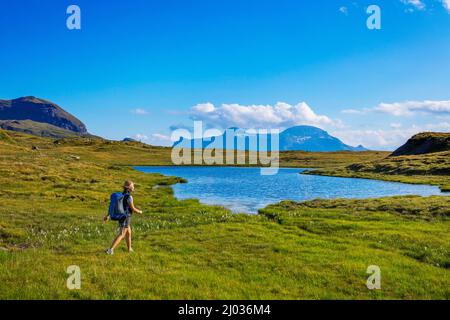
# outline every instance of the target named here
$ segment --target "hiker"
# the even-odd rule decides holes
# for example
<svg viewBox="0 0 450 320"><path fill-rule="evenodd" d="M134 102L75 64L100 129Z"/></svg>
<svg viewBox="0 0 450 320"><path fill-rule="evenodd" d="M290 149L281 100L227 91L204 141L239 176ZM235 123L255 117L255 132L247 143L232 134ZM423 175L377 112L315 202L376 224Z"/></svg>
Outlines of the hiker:
<svg viewBox="0 0 450 320"><path fill-rule="evenodd" d="M137 213L142 214L142 211L138 209L134 206L133 198L131 194L135 189L133 181L125 181L122 193L115 193L111 195L111 201L108 215L103 218L104 222L106 222L110 219L119 222L119 233L116 237L112 243L111 247L106 251L107 254L112 255L114 254L114 249L119 245L121 241L125 238L128 250L128 252L133 252L131 244L131 217L133 213Z"/></svg>

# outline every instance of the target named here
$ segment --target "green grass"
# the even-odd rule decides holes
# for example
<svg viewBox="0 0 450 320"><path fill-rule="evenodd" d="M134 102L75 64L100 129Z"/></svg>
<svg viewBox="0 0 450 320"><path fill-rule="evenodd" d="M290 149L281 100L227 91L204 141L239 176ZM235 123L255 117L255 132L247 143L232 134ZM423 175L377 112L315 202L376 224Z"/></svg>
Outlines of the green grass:
<svg viewBox="0 0 450 320"><path fill-rule="evenodd" d="M197 200L176 200L169 185L181 181L177 178L137 172L124 164L168 164L168 149L145 146L137 143L122 143L91 139L50 140L0 130L0 248L0 299L323 299L450 299L450 244L449 197L402 197L362 200L319 200L301 203L284 202L270 206L257 215L233 214L221 207L201 205ZM134 246L136 253L127 254L123 243L114 256L106 256L103 252L114 237L117 225L113 223L103 224L101 220L107 208L109 193L119 190L125 178L136 181L135 202L146 214L133 216ZM300 153L294 156L298 163L310 163L312 167L330 168L333 163L349 164L352 156L345 153L315 155ZM82 273L82 289L71 291L66 288L66 268L71 265L79 265ZM382 273L382 290L372 291L365 287L368 265L379 265Z"/></svg>

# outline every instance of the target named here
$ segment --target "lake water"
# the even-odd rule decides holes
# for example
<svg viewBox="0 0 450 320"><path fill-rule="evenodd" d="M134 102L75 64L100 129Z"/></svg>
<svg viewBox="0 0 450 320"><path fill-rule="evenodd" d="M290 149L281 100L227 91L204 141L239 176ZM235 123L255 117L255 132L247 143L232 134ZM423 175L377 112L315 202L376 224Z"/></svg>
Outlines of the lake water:
<svg viewBox="0 0 450 320"><path fill-rule="evenodd" d="M260 175L260 168L218 167L207 166L203 167L161 166L153 166L149 167L136 167L136 169L147 173L158 173L168 176L175 176L187 179L189 183L173 185L175 196L179 199L195 198L206 204L221 205L230 209L234 212L257 213L258 209L283 200L292 200L299 201L320 198L369 198L399 195L417 195L426 196L443 194L437 186L419 185L364 179L329 177L298 174L307 169L280 168L278 175L266 176Z"/></svg>

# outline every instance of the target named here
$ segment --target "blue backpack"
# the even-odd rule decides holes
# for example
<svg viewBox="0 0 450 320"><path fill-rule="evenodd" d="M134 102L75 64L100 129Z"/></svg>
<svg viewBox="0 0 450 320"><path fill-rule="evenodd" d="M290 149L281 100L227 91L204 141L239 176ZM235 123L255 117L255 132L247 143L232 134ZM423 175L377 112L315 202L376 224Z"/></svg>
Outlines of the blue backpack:
<svg viewBox="0 0 450 320"><path fill-rule="evenodd" d="M116 221L118 221L122 219L127 217L127 211L125 210L124 201L127 201L128 195L117 192L119 193L115 193L111 194L110 199L109 211L108 212L111 220Z"/></svg>

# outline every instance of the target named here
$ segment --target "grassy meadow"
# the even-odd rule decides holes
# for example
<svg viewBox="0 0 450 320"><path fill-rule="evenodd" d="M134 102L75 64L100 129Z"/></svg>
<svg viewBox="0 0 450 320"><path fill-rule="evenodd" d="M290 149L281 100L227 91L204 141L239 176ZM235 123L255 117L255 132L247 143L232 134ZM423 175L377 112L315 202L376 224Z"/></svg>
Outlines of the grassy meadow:
<svg viewBox="0 0 450 320"><path fill-rule="evenodd" d="M179 178L136 172L129 165L162 165L170 163L170 149L148 146L141 144L77 138L56 140L0 130L0 299L450 299L450 197L397 197L362 200L317 200L300 203L287 201L272 205L260 211L259 215L233 214L221 207L202 205L196 199L180 201L174 198L170 185L183 181ZM112 257L103 253L116 234L117 223L102 223L108 204L110 193L118 191L126 178L136 181L135 203L145 214L133 216L134 253L128 254L123 242ZM324 174L346 173L353 163L375 163L386 161L387 152L349 153L320 153L290 152L281 154L281 165L317 168ZM366 285L368 265L377 265L381 268L382 290L368 290ZM81 269L82 289L68 291L66 268L77 264ZM414 181L446 185L449 177L437 172L429 173L430 177ZM402 172L384 175L405 179L410 176ZM367 169L366 173L378 178L377 173Z"/></svg>

